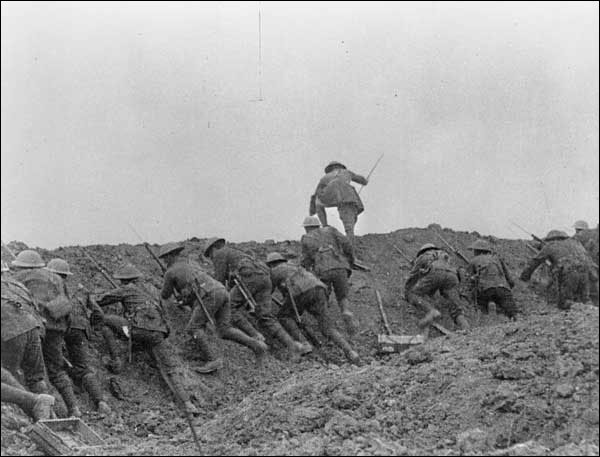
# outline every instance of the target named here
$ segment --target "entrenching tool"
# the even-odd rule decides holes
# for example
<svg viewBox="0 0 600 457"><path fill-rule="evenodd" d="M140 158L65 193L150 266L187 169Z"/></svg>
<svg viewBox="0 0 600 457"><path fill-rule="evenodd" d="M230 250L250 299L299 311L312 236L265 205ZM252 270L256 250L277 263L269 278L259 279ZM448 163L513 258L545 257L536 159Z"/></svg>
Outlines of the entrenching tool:
<svg viewBox="0 0 600 457"><path fill-rule="evenodd" d="M371 175L377 166L379 162L380 162L384 155L384 153L382 153L380 157L377 160L372 168L368 174L366 178L367 180L368 181ZM358 194L360 194L360 193L364 187L365 186L360 186L362 187L358 190Z"/></svg>
<svg viewBox="0 0 600 457"><path fill-rule="evenodd" d="M393 335L384 309L380 291L375 290L379 309L386 332L386 334L378 334L378 352L383 353L391 353L400 352L411 346L421 344L425 341L424 335Z"/></svg>

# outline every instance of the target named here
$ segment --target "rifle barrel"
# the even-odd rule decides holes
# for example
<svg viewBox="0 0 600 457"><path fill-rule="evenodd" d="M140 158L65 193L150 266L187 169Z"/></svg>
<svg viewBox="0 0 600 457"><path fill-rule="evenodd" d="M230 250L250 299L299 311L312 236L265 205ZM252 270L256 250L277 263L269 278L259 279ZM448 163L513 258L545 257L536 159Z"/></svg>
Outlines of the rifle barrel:
<svg viewBox="0 0 600 457"><path fill-rule="evenodd" d="M379 162L380 162L384 155L384 153L382 153L373 166L368 174L366 179L368 181L371 175L377 166ZM360 194L360 193L364 187L364 185L363 184L359 190L358 189L358 194Z"/></svg>
<svg viewBox="0 0 600 457"><path fill-rule="evenodd" d="M85 249L86 248L81 247L80 249L84 254L96 267L99 271L105 278L114 288L118 288L118 287L117 283L113 280L99 263L99 262L90 255Z"/></svg>

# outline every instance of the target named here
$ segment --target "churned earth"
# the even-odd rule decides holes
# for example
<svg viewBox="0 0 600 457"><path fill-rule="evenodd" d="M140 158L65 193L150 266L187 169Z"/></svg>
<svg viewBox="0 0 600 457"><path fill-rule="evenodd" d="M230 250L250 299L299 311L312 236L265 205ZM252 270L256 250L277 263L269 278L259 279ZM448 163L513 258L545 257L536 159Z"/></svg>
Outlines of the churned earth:
<svg viewBox="0 0 600 457"><path fill-rule="evenodd" d="M403 300L403 287L410 265L395 251L394 244L411 258L424 242L439 243L436 232L469 257L466 247L480 236L476 233L457 232L434 225L424 229L403 229L387 234L372 234L357 238L359 257L372 271L353 273L351 299L362 328L352 341L363 359L363 366L348 365L338 349L323 340L323 353L290 362L284 350L272 342L273 350L262 368L257 368L250 350L213 338L214 347L225 359L225 368L217 375L200 375L193 368L202 363L182 330L190 312L168 303L167 312L171 327L170 339L180 348L181 369L202 413L193 420L205 454L398 455L459 455L598 455L598 374L598 308L580 303L565 313L546 303L547 278L541 270L528 285L517 281L515 293L522 315L518 322L510 322L502 315L491 316L465 304L472 331L445 336L432 329L430 341L397 355L377 355L377 334L384 331L374 291L379 290L394 334L418 334L417 321L422 315ZM187 424L145 352L134 352L133 359L118 376L105 370L106 351L99 333L92 338L96 366L114 413L104 418L93 412L85 394L81 393L85 421L113 447L105 453L133 455L172 455L197 453ZM149 291L161 286L161 271L142 245L89 246L85 249L111 272L124 262L132 262L146 275ZM28 421L18 409L2 404L2 455L41 454L26 435ZM91 291L111 287L77 247L66 247L50 251L39 249L45 260L60 256L69 262L74 273L69 286L76 293L79 283ZM488 238L516 276L526 264L529 254L523 241ZM279 251L293 262L301 252L298 241L272 242L243 242L236 246L263 259L268 252ZM185 240L186 254L211 268L201 257L204 239ZM341 323L334 297L328 310ZM454 325L445 312L442 324L453 331ZM8 246L17 252L26 247L15 241ZM122 345L124 359L128 349Z"/></svg>

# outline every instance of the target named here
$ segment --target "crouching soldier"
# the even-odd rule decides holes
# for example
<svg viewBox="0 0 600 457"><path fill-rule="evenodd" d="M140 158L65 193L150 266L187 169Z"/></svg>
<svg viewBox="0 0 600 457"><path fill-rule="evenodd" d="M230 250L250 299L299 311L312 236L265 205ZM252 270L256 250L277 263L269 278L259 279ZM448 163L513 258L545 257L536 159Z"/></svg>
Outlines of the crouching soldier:
<svg viewBox="0 0 600 457"><path fill-rule="evenodd" d="M18 268L14 278L24 284L32 294L35 301L38 305L42 316L46 322L45 335L42 342L42 349L49 379L61 395L70 416L80 417L81 413L76 400L71 379L68 375L65 360L63 353L64 337L68 327L68 322L72 307L71 303L65 293L65 286L61 277L54 273L43 268L45 264L37 252L30 250L25 250L20 253L11 264Z"/></svg>
<svg viewBox="0 0 600 457"><path fill-rule="evenodd" d="M238 282L230 289L230 297L234 307L242 307L246 302L244 291L239 288L243 287L256 303L255 313L260 327L272 338L281 341L292 355L305 353L306 349L302 344L294 340L279 323L276 317L271 295L272 287L269 268L262 262L239 250L226 246L224 238L213 238L206 244L204 255L212 260L215 270L215 279L224 284Z"/></svg>
<svg viewBox="0 0 600 457"><path fill-rule="evenodd" d="M71 367L67 370L71 377L87 391L90 399L101 414L110 414L110 408L106 400L99 380L92 366L89 342L89 337L91 330L87 310L87 299L85 304L71 298L72 309L68 321L68 328L65 334L64 339ZM65 295L70 299L66 283L68 277L72 275L68 263L62 259L57 258L49 261L45 269L62 277Z"/></svg>
<svg viewBox="0 0 600 457"><path fill-rule="evenodd" d="M97 298L97 302L100 307L120 302L123 308L123 316L111 315L104 315L104 324L122 340L129 340L130 345L136 343L144 347L154 359L164 380L171 390L176 399L188 412L197 413L197 409L183 387L183 379L178 371L177 356L174 349L167 339L169 329L161 308L155 297L151 296L137 281L143 276L133 265L124 265L114 274L114 278L120 280L120 287L109 291Z"/></svg>
<svg viewBox="0 0 600 457"><path fill-rule="evenodd" d="M470 326L463 313L457 288L459 280L456 268L452 265L448 254L434 245L429 243L422 246L418 252L405 286L406 299L414 306L423 310L428 314L418 323L427 335L430 323L442 316L432 303L435 293L439 291L441 297L448 307L450 315L461 330L468 330Z"/></svg>
<svg viewBox="0 0 600 457"><path fill-rule="evenodd" d="M471 285L476 303L483 309L487 310L490 303L494 303L511 319L516 319L517 309L511 289L514 287L514 281L503 260L496 255L493 255L491 246L484 240L478 240L468 248L474 251L474 256L469 263L468 270L471 276Z"/></svg>
<svg viewBox="0 0 600 457"><path fill-rule="evenodd" d="M169 299L175 291L179 293L183 304L192 307L192 314L185 330L193 337L197 345L207 362L200 372L212 372L222 367L222 361L214 355L210 347L206 330L207 324L212 321L215 325L219 337L236 342L251 349L255 354L259 365L265 355L268 347L264 342L252 338L240 330L231 326L231 306L229 298L229 294L224 285L217 281L201 269L200 265L183 257L181 253L184 247L175 243L171 243L162 247L159 257L163 258L167 264L161 296L165 300Z"/></svg>
<svg viewBox="0 0 600 457"><path fill-rule="evenodd" d="M587 252L581 243L575 239L569 237L565 232L557 230L551 230L544 240L545 242L541 250L529 263L522 273L520 279L527 282L535 270L548 259L551 263L553 277L557 284L558 290L558 308L563 309L569 309L572 301L586 303L589 299L589 282L591 262Z"/></svg>
<svg viewBox="0 0 600 457"><path fill-rule="evenodd" d="M326 311L328 303L325 285L312 274L301 267L292 265L278 253L270 253L267 257L267 264L271 270L271 279L274 289L278 289L285 298L283 305L280 310L278 316L288 331L297 341L301 341L301 333L296 322L296 311L300 317L305 311L314 316L323 335L331 340L340 347L350 362L355 363L359 362L359 356L337 329Z"/></svg>

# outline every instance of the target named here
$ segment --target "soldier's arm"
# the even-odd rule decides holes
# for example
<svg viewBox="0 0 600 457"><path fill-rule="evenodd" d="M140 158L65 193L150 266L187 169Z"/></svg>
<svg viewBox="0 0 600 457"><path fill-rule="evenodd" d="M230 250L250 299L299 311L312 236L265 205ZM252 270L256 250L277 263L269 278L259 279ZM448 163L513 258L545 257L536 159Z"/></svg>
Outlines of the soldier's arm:
<svg viewBox="0 0 600 457"><path fill-rule="evenodd" d="M509 270L508 269L504 261L500 258L499 259L500 263L505 277L511 289L514 287L515 283L513 276Z"/></svg>
<svg viewBox="0 0 600 457"><path fill-rule="evenodd" d="M527 266L520 275L520 279L523 281L528 281L533 273L537 268L541 264L548 258L547 249L544 247L538 254L537 256L530 260Z"/></svg>
<svg viewBox="0 0 600 457"><path fill-rule="evenodd" d="M218 253L214 256L214 265L215 279L221 283L225 285L228 278L229 268L229 263L227 257Z"/></svg>
<svg viewBox="0 0 600 457"><path fill-rule="evenodd" d="M351 265L354 263L354 255L353 248L352 244L347 237L337 230L338 229L333 228L333 232L335 237L341 248L343 253L348 259Z"/></svg>
<svg viewBox="0 0 600 457"><path fill-rule="evenodd" d="M160 295L162 299L166 300L169 299L174 292L174 283L172 275L170 271L167 271L164 277L164 282L161 291Z"/></svg>
<svg viewBox="0 0 600 457"><path fill-rule="evenodd" d="M121 302L124 293L122 288L116 288L118 289L113 289L108 292L101 294L97 300L97 304L101 307L116 303Z"/></svg>
<svg viewBox="0 0 600 457"><path fill-rule="evenodd" d="M351 179L352 181L362 185L366 185L368 184L368 180L366 178L351 171L350 170Z"/></svg>

